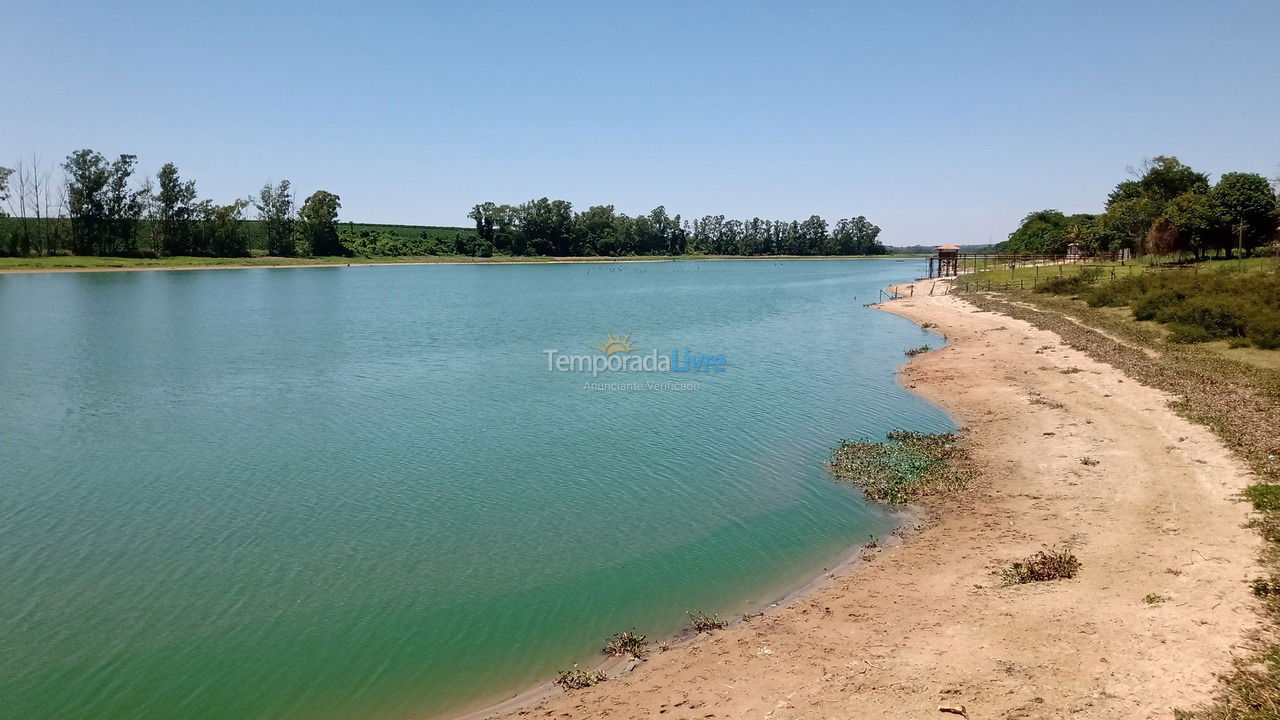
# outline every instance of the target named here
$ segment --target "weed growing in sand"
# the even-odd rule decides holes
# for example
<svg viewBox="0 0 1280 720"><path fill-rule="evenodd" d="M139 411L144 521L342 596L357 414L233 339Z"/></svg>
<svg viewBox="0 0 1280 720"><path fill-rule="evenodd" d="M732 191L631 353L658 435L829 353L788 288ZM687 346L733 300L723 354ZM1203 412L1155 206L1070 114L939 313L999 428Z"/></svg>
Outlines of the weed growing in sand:
<svg viewBox="0 0 1280 720"><path fill-rule="evenodd" d="M637 633L633 627L632 630L614 634L602 649L603 653L614 656L627 656L638 659L642 658L647 650L647 636Z"/></svg>
<svg viewBox="0 0 1280 720"><path fill-rule="evenodd" d="M560 671L553 683L566 692L593 686L607 679L606 673L599 670L585 671L580 669L575 665L573 669Z"/></svg>
<svg viewBox="0 0 1280 720"><path fill-rule="evenodd" d="M1079 458L1079 462L1083 465L1088 466L1094 466L1099 465L1100 461L1091 457L1085 457Z"/></svg>
<svg viewBox="0 0 1280 720"><path fill-rule="evenodd" d="M687 613L691 622L691 627L695 632L704 633L708 633L726 627L727 623L719 619L717 615L709 615L700 610Z"/></svg>
<svg viewBox="0 0 1280 720"><path fill-rule="evenodd" d="M873 501L892 504L900 504L913 501L929 495L962 489L972 478L973 472L963 465L967 454L960 444L958 436L952 433L930 434L895 429L886 436L888 442L858 441L845 440L834 450L829 464L838 479L856 485Z"/></svg>
<svg viewBox="0 0 1280 720"><path fill-rule="evenodd" d="M1046 548L1023 560L1015 562L1009 567L1002 570L1000 574L1002 581L1007 585L1012 585L1074 578L1082 566L1078 558L1067 549Z"/></svg>
<svg viewBox="0 0 1280 720"><path fill-rule="evenodd" d="M1165 595L1154 593L1149 593L1142 598L1143 602L1150 605L1159 604L1167 602L1170 598Z"/></svg>
<svg viewBox="0 0 1280 720"><path fill-rule="evenodd" d="M1029 393L1029 402L1034 405L1041 405L1055 409L1064 409L1065 405L1057 401L1046 398L1038 392L1034 391Z"/></svg>
<svg viewBox="0 0 1280 720"><path fill-rule="evenodd" d="M932 348L928 344L909 349L905 351L905 356L914 357L929 352Z"/></svg>
<svg viewBox="0 0 1280 720"><path fill-rule="evenodd" d="M1274 575L1268 578L1264 577L1257 578L1251 582L1251 589L1256 596L1264 598L1273 598L1280 597L1280 576Z"/></svg>
<svg viewBox="0 0 1280 720"><path fill-rule="evenodd" d="M1074 374L1078 373L1083 372L1080 368L1075 366L1072 366L1067 368L1059 370L1060 373L1065 375Z"/></svg>

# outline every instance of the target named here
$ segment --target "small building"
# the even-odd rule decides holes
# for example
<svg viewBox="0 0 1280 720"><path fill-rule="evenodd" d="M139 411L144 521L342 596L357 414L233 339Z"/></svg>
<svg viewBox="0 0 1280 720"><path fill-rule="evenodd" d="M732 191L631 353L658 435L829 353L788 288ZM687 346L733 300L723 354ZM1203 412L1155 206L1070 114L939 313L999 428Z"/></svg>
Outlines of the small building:
<svg viewBox="0 0 1280 720"><path fill-rule="evenodd" d="M1079 258L1081 254L1080 244L1073 242L1066 245L1066 256L1071 259Z"/></svg>
<svg viewBox="0 0 1280 720"><path fill-rule="evenodd" d="M945 244L937 247L937 259L938 277L954 276L958 274L959 247L953 244Z"/></svg>

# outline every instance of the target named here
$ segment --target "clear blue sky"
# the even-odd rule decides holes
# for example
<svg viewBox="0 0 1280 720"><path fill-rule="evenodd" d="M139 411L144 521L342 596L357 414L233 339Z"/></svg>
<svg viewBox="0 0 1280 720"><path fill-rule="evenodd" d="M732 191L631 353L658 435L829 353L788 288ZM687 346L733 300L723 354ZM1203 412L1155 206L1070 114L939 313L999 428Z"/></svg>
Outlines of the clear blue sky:
<svg viewBox="0 0 1280 720"><path fill-rule="evenodd" d="M564 2L130 2L19 0L0 6L0 165L32 153L54 163L76 148L135 154L148 175L170 160L208 196L222 201L252 193L269 179L289 178L301 195L321 187L342 195L344 220L465 225L467 210L478 201L517 202L540 196L569 199L579 208L607 202L632 215L663 203L672 214L779 218L868 216L889 244L999 241L1030 210L1099 211L1108 189L1146 156L1169 153L1214 176L1233 169L1280 175L1280 4L1273 2L1048 3Z"/></svg>

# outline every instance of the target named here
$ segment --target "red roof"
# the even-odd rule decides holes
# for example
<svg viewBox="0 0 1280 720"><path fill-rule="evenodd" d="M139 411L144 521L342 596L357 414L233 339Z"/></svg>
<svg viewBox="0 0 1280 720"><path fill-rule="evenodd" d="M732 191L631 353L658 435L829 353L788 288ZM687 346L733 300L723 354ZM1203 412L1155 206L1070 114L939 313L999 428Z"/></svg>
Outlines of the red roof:
<svg viewBox="0 0 1280 720"><path fill-rule="evenodd" d="M945 244L937 247L938 250L959 250L960 248L953 244Z"/></svg>

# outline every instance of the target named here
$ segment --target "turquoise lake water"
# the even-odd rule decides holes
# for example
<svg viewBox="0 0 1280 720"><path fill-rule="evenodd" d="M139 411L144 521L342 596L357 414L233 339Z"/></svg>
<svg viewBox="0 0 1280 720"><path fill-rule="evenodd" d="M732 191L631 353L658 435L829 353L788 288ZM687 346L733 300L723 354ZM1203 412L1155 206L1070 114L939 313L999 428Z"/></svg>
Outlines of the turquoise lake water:
<svg viewBox="0 0 1280 720"><path fill-rule="evenodd" d="M468 709L551 678L557 669L596 661L604 637L633 626L656 638L678 631L692 608L729 616L772 602L846 556L852 546L891 528L892 517L831 478L823 463L839 439L880 435L895 427L939 432L954 427L945 415L894 382L904 349L941 340L903 319L866 308L882 286L918 275L919 261L827 260L499 266L428 266L17 275L0 275L0 714L26 720L418 719ZM605 373L597 383L697 383L697 389L592 389L583 373L548 371L546 350L588 355L609 333L632 338L631 354L723 355L724 372Z"/></svg>

